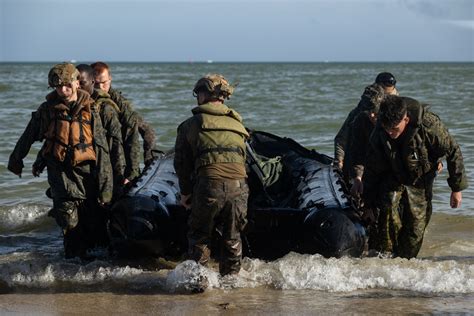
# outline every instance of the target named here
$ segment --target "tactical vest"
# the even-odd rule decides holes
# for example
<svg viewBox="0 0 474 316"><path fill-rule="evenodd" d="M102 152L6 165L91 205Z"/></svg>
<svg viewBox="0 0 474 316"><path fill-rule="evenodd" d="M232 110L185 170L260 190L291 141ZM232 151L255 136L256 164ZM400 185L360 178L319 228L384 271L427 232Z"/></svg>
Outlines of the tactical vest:
<svg viewBox="0 0 474 316"><path fill-rule="evenodd" d="M75 166L85 161L96 161L96 156L93 145L92 117L90 105L85 106L78 104L75 106L81 108L76 113L72 114L66 106L62 104L57 104L49 108L51 120L45 135L46 141L45 148L43 155L51 155L60 162L69 161L71 166Z"/></svg>
<svg viewBox="0 0 474 316"><path fill-rule="evenodd" d="M228 108L224 105L208 105L202 105L193 111L199 123L199 130L194 143L196 144L195 151L195 166L196 170L203 166L220 163L236 163L245 164L246 151L245 140L249 135L241 121L240 115L236 112Z"/></svg>

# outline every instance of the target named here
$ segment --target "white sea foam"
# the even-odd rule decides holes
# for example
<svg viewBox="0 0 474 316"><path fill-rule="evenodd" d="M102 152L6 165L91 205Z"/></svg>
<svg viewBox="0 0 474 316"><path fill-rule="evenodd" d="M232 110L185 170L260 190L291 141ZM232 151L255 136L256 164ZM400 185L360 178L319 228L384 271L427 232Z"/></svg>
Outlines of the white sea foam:
<svg viewBox="0 0 474 316"><path fill-rule="evenodd" d="M0 210L0 230L2 232L15 230L20 228L24 228L38 221L38 219L42 218L46 216L49 209L48 207L37 205L20 204L15 206L6 208L6 206Z"/></svg>
<svg viewBox="0 0 474 316"><path fill-rule="evenodd" d="M317 255L304 255L291 253L281 259L271 262L254 259L245 259L240 273L235 276L220 277L217 271L203 267L193 261L182 262L173 270L150 271L127 266L123 267L115 266L103 261L95 261L84 266L73 260L60 260L56 262L36 260L20 256L9 263L1 263L0 280L12 288L25 287L30 288L49 289L59 286L76 287L93 285L102 288L124 288L132 290L155 290L173 293L180 292L191 292L204 288L226 289L233 288L250 288L265 286L286 290L319 290L327 292L348 292L371 289L400 290L431 294L465 294L474 293L474 263L462 263L452 260L443 261L369 258L359 259L350 258L334 259L327 259Z"/></svg>
<svg viewBox="0 0 474 316"><path fill-rule="evenodd" d="M363 289L378 288L396 290L404 290L428 293L474 293L474 265L456 262L452 260L437 262L429 260L411 259L387 259L373 258L357 259L351 258L333 259L326 259L318 255L303 255L291 253L283 258L273 262L266 262L259 260L245 260L244 269L239 275L246 279L249 286L265 285L283 289L310 289L334 292L348 292Z"/></svg>

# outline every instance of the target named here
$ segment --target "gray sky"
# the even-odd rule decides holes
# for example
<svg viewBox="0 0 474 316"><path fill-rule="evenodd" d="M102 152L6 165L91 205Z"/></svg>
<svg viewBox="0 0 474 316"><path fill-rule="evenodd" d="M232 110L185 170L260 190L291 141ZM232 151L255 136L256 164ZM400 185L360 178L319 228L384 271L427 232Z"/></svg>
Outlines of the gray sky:
<svg viewBox="0 0 474 316"><path fill-rule="evenodd" d="M89 61L101 60L114 61L327 61L474 61L474 0L468 0L272 0L186 0L103 0L99 1L83 0L0 0L0 61L62 61L66 60Z"/></svg>

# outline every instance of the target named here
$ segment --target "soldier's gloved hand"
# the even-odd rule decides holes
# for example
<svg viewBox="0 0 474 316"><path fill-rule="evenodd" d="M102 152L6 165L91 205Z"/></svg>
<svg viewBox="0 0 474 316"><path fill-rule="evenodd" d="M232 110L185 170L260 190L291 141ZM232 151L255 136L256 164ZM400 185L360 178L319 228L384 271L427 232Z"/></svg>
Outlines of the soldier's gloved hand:
<svg viewBox="0 0 474 316"><path fill-rule="evenodd" d="M192 203L192 198L191 200L192 194L186 194L188 195L182 194L181 195L180 200L180 204L187 210L191 209Z"/></svg>
<svg viewBox="0 0 474 316"><path fill-rule="evenodd" d="M8 170L9 170L13 173L21 178L22 168L23 170L24 165L22 160L17 161L13 159L10 158L8 164Z"/></svg>
<svg viewBox="0 0 474 316"><path fill-rule="evenodd" d="M451 208L459 208L461 205L462 197L462 193L460 192L451 192L450 203Z"/></svg>
<svg viewBox="0 0 474 316"><path fill-rule="evenodd" d="M359 198L362 195L363 191L363 185L361 177L357 177L353 179L353 183L350 191L351 195L355 198Z"/></svg>

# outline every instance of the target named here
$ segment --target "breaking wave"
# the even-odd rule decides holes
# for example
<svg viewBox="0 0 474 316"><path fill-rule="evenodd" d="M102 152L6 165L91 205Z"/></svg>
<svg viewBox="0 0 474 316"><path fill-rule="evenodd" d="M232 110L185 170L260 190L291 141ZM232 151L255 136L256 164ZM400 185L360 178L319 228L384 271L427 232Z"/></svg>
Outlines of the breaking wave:
<svg viewBox="0 0 474 316"><path fill-rule="evenodd" d="M9 258L8 262L0 263L0 292L47 291L52 292L63 291L70 292L91 290L123 292L136 291L174 293L182 293L199 292L207 288L221 289L267 287L286 290L318 290L328 292L349 292L368 289L380 289L408 291L441 295L474 293L474 266L472 258L468 258L467 262L448 260L438 261L414 259L394 259L372 258L356 259L352 258L328 259L318 255L304 255L291 253L280 259L272 262L245 258L239 275L222 277L214 270L200 266L193 261L185 261L178 264L174 269L148 270L138 267L118 266L108 261L97 260L84 265L78 261L55 258L36 258L23 254L17 254L15 259Z"/></svg>

